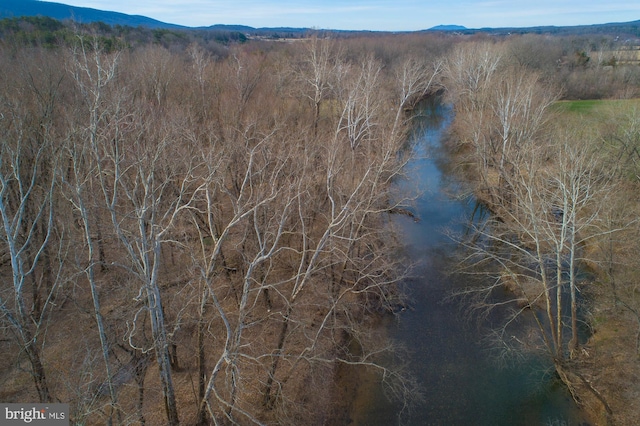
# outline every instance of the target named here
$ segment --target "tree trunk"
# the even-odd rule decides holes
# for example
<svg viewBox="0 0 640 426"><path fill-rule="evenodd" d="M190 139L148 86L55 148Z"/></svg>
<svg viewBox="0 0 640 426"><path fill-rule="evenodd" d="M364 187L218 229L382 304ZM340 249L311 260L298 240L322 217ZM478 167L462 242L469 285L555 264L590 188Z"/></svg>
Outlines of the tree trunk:
<svg viewBox="0 0 640 426"><path fill-rule="evenodd" d="M272 409L274 406L276 401L277 395L272 395L272 390L275 379L275 375L278 368L280 359L282 354L287 332L288 330L289 320L292 309L291 305L289 305L285 314L280 333L277 348L274 354L272 363L267 380L264 393L263 403L267 408Z"/></svg>
<svg viewBox="0 0 640 426"><path fill-rule="evenodd" d="M200 312L197 329L197 350L198 384L198 401L203 401L205 397L206 385L206 356L204 348L204 334L205 330L204 319L204 303L201 303ZM208 424L207 419L206 405L201 403L198 408L197 421L197 426L204 426Z"/></svg>
<svg viewBox="0 0 640 426"><path fill-rule="evenodd" d="M96 233L98 249L98 258L100 266L100 271L105 273L107 269L105 249L100 223L98 219L96 219Z"/></svg>
<svg viewBox="0 0 640 426"><path fill-rule="evenodd" d="M577 312L576 275L575 277L576 252L577 248L575 243L576 235L574 227L575 225L575 217L569 226L571 226L570 241L570 245L569 276L571 307L571 327L572 337L569 346L570 355L573 356L579 347Z"/></svg>
<svg viewBox="0 0 640 426"><path fill-rule="evenodd" d="M137 405L138 417L138 421L141 426L144 426L146 422L144 415L143 407L144 401L144 383L147 369L148 365L147 359L143 357L138 357L134 351L134 358L138 358L135 361L135 374L136 382L138 386L138 398Z"/></svg>
<svg viewBox="0 0 640 426"><path fill-rule="evenodd" d="M34 382L38 393L39 401L43 403L53 402L48 387L45 372L38 349L29 331L25 329L25 337L30 340L23 345L31 365Z"/></svg>
<svg viewBox="0 0 640 426"><path fill-rule="evenodd" d="M171 373L171 361L169 351L169 345L166 333L164 319L162 312L162 304L159 290L156 284L152 284L150 289L148 289L148 306L151 322L155 353L158 365L168 423L167 424L171 426L177 426L179 423L178 413Z"/></svg>

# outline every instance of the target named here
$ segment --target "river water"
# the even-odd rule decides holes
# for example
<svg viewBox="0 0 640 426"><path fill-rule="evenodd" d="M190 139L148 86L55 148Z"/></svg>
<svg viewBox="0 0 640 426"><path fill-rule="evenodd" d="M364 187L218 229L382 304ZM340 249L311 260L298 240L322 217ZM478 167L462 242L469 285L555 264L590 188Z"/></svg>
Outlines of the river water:
<svg viewBox="0 0 640 426"><path fill-rule="evenodd" d="M456 249L455 244L442 232L448 229L454 232L462 230L474 210L475 202L472 198L460 196L459 184L446 169L446 156L440 148L454 114L450 107L435 101L425 106L413 146L415 157L407 167L407 179L397 183L397 194L418 190L421 194L415 202L415 212L419 218L418 222L403 215L395 215L394 220L402 233L409 257L419 264L407 284L411 297L411 307L384 324L392 339L409 349L408 361L411 374L423 388L424 397L410 412L388 401L377 386L367 392L366 402L352 414L352 424L369 425L392 425L401 422L413 425L488 425L492 426L545 425L579 425L588 424L564 387L555 380L550 364L543 359L530 357L515 363L502 363L483 338L489 325L467 318L460 301L446 301L454 289L468 286L463 277L456 277L448 273L454 268L452 256Z"/></svg>

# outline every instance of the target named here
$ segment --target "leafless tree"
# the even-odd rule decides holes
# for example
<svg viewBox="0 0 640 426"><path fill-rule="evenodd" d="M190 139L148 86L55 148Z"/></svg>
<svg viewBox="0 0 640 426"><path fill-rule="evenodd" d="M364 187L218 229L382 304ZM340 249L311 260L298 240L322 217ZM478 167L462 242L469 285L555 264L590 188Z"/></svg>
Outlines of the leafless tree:
<svg viewBox="0 0 640 426"><path fill-rule="evenodd" d="M75 378L54 375L55 394L68 392L77 398L77 419L89 418L97 407L106 422L158 421L149 408L164 405L168 424L194 420L200 424L295 423L308 416L325 418L331 398L332 373L339 365L376 370L399 398L408 398L415 387L399 369L384 362L394 345L376 340L366 320L403 302L397 286L405 271L389 232L389 213L403 201L387 192L408 158L403 148L415 104L438 89L443 63L404 58L400 66L383 66L380 58L361 48L346 54L346 42L317 38L296 44L274 44L265 50L232 45L226 58L211 58L194 46L185 56L158 46L109 51L102 37L76 34L63 67L39 67L35 62L13 78L25 80L27 97L20 99L3 85L0 124L3 129L0 172L0 210L3 220L3 256L11 266L14 285L2 287L0 309L30 361L40 399L50 401L54 392L42 359L53 346L42 346L52 299L64 277L73 287L64 294L75 308L91 318L92 332L85 335L84 346L60 361L80 369ZM316 395L317 404L300 406L301 389L310 382L324 390ZM197 414L180 404L191 396L183 383L196 366L192 402ZM150 376L147 367L155 359L159 376ZM159 380L158 394L148 387L151 380ZM138 388L122 386L135 379ZM57 110L59 95L66 102Z"/></svg>
<svg viewBox="0 0 640 426"><path fill-rule="evenodd" d="M594 153L581 146L571 137L565 135L558 149L557 165L548 177L549 186L546 199L552 203L548 207L555 210L554 223L546 222L546 232L554 247L556 254L556 272L557 288L563 288L567 273L571 304L571 316L569 350L572 355L578 348L578 324L577 301L578 284L576 276L581 260L585 259L583 253L584 247L597 237L618 232L623 228L608 228L604 220L604 207L607 203L608 195L612 189L611 174L597 158ZM562 341L562 331L560 326L557 333L559 341Z"/></svg>
<svg viewBox="0 0 640 426"><path fill-rule="evenodd" d="M242 355L242 339L248 313L256 302L249 303L250 295L260 294L260 287L256 291L254 273L258 265L271 260L284 230L280 229L270 242L261 239L262 235L256 225L247 229L256 231L259 243L259 250L251 260L248 253L243 253L247 263L243 268L245 272L240 289L234 290L236 303L230 308L224 298L230 289L216 286L220 279L220 273L228 278L228 267L224 261L223 248L236 228L256 220L260 210L280 197L284 197L283 188L275 180L282 171L283 163L270 169L263 163L265 150L270 141L268 137L254 145L248 140L245 144L247 162L240 185L235 192L235 185L229 185L220 169L226 157L217 155L213 149L204 152L208 173L200 194L200 200L191 209L195 223L199 224L198 238L199 246L194 259L204 283L201 300L201 311L210 302L223 322L226 336L221 353L210 374L205 386L203 381L201 387L201 411L207 406L210 418L217 419L210 404L212 393L224 408L226 415L232 418L239 414L253 420L253 416L236 405L237 385L239 380L238 357ZM218 375L224 368L231 377L231 386L226 399L218 389ZM199 329L199 340L203 338L204 329ZM198 364L203 367L206 363L203 356ZM285 218L287 213L286 207L281 213ZM200 380L204 378L204 371L201 371Z"/></svg>
<svg viewBox="0 0 640 426"><path fill-rule="evenodd" d="M79 267L86 277L90 290L93 303L93 314L97 325L101 348L101 352L106 374L106 380L102 386L106 385L111 401L111 405L114 410L118 410L118 404L117 391L112 379L114 375L110 359L110 339L107 333L101 307L99 285L96 270L101 263L96 255L96 234L92 217L91 208L95 200L92 191L94 182L92 178L95 171L95 166L90 149L90 145L82 139L78 142L69 146L69 157L71 161L70 174L67 178L63 178L64 184L63 189L70 203L78 213L86 244L82 246L86 251L86 260ZM97 213L94 209L93 214Z"/></svg>
<svg viewBox="0 0 640 426"><path fill-rule="evenodd" d="M61 280L62 264L57 265L51 262L46 267L54 269L43 272L46 251L51 244L58 244L57 253L62 256L63 248L57 234L55 216L55 186L59 168L57 152L48 133L39 134L40 129L29 124L30 113L22 99L1 97L0 124L2 128L2 141L0 145L0 217L2 221L2 248L10 264L10 276L0 295L0 309L4 321L8 323L20 347L29 360L30 369L40 402L49 402L53 400L42 358L43 345L45 341L47 319L52 307L52 302ZM45 289L43 280L48 273L49 279Z"/></svg>
<svg viewBox="0 0 640 426"><path fill-rule="evenodd" d="M577 294L579 288L576 272L581 262L586 260L583 248L590 241L605 234L618 231L604 227L602 208L610 188L611 176L598 160L595 154L580 147L571 130L566 133L542 126L549 119L544 115L553 98L544 96L534 79L526 83L518 77L512 91L507 75L504 79L506 92L495 91L497 118L495 122L498 145L484 154L492 158L488 161L478 160L490 165L500 179L489 206L496 214L485 222L472 225L475 233L463 243L470 250L466 265L490 265L489 269L494 276L490 286L482 287L472 291L481 294L479 306L493 306L486 297L497 286L509 286L516 291L513 320L530 308L542 307L545 314L544 321L533 315L539 327L539 335L559 374L564 374L566 355L574 353L578 346L578 327ZM563 335L567 327L564 297L568 292L570 301L568 329L572 335L568 343Z"/></svg>
<svg viewBox="0 0 640 426"><path fill-rule="evenodd" d="M175 131L181 127L174 122L158 117L164 114L165 108L150 108L149 104L135 102L125 93L127 85L118 89L114 79L117 61L95 48L90 51L82 43L74 56L75 79L89 107L88 143L97 178L96 186L102 195L102 203L110 218L113 231L126 255L126 260L119 264L139 280L140 286L137 299L145 304L132 318L128 339L132 347L143 352L153 350L158 365L168 422L175 425L179 422L171 372L170 345L161 288L162 249L171 243L170 231L180 211L188 206L194 194L191 172L194 164L189 156L182 162L175 159L183 158L181 150L188 149L188 139L184 144L176 143L182 136ZM141 326L140 317L145 311L148 315L152 338L152 348L138 346L137 338ZM166 86L152 78L154 101L163 102Z"/></svg>
<svg viewBox="0 0 640 426"><path fill-rule="evenodd" d="M404 140L406 122L394 124L397 109L403 110L407 106L384 89L390 87L377 62L371 56L357 66L343 67L340 76L333 76L332 107L327 112L323 126L317 128L296 116L283 116L281 92L270 91L277 86L257 82L256 97L270 96L272 109L261 116L253 112L240 122L222 121L224 140L213 138L201 146L202 164L207 164L198 196L190 208L192 224L198 224L193 263L203 283L200 289L198 341L203 342L208 331L201 325L216 322L225 333L222 346L215 348L211 366L206 374L204 351L199 351L200 422L205 422L203 409L211 421L254 422L274 418L281 422L295 420L295 391L302 377L313 376L317 370L339 363L377 368L388 382L398 383L401 375L380 363L378 356L390 347L371 347L358 321L372 310L398 303L399 295L394 286L402 277L402 266L383 250L385 216L390 209L387 188L407 158L397 154ZM358 358L348 351L349 341L358 341L362 351ZM266 407L267 413L256 410L256 405ZM288 114L305 114L298 110L289 110ZM403 397L411 393L407 385Z"/></svg>
<svg viewBox="0 0 640 426"><path fill-rule="evenodd" d="M314 36L305 46L305 50L300 63L294 65L294 74L302 83L301 87L303 95L310 101L313 107L313 127L315 132L317 132L320 117L322 102L333 97L331 93L335 91L334 82L341 79L348 67L342 56L344 55L340 50L339 45L329 39L324 39Z"/></svg>

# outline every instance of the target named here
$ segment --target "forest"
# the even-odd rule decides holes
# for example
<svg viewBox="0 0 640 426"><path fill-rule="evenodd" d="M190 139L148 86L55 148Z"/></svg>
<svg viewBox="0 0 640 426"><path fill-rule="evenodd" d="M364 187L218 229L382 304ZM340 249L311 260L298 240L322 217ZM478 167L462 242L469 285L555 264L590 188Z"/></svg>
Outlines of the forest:
<svg viewBox="0 0 640 426"><path fill-rule="evenodd" d="M400 199L390 193L393 181L401 176L410 151L406 149L414 111L424 99L438 95L455 106L449 145L461 175L494 215L459 244L464 250L459 271L492 276L494 285L513 289L514 317L535 309L543 313L537 337L517 350L543 349L553 361L558 375L586 405L593 396L596 414L618 419L630 416L627 395L609 395L615 384L601 384L591 375L599 358L577 338L578 322L586 318L600 336L611 326L622 331L606 340L630 343L617 351L629 360L626 380L631 384L640 348L640 304L633 276L637 268L637 197L640 124L635 98L640 94L640 68L619 55L630 47L612 35L549 36L532 34L503 36L432 33L334 35L318 33L294 41L250 40L237 34L209 34L63 23L41 18L0 20L0 275L0 401L68 402L73 424L331 424L348 401L337 378L347 368L371 370L385 384L389 396L410 404L420 391L401 363L401 350L370 325L410 303L401 285L410 272L389 217L411 210L412 194ZM575 114L566 99L626 99L594 113ZM492 287L471 287L466 293L471 311L487 311ZM584 264L593 271L589 284L573 273ZM571 301L567 322L563 300Z"/></svg>

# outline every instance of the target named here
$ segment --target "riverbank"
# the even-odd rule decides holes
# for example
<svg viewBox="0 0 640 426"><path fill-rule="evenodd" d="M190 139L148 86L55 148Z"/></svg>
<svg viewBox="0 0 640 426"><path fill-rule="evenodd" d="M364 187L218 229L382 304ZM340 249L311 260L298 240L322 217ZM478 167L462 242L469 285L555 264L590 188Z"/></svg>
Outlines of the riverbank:
<svg viewBox="0 0 640 426"><path fill-rule="evenodd" d="M589 324L592 331L591 337L581 350L572 367L587 381L579 380L576 388L578 398L584 408L591 416L595 426L621 426L637 424L640 414L640 359L638 353L638 319L633 312L615 300L606 285L595 281L586 290L589 301ZM602 398L597 397L593 390L597 391Z"/></svg>
<svg viewBox="0 0 640 426"><path fill-rule="evenodd" d="M393 222L401 232L403 244L414 267L406 285L410 293L408 309L384 324L393 343L408 348L400 360L422 388L424 398L408 412L405 406L386 402L380 381L360 387L357 397L352 400L353 411L343 424L366 425L389 425L398 423L398 414L404 409L407 423L413 425L436 424L472 424L476 426L537 426L568 421L572 424L583 424L584 420L565 390L551 377L543 372L549 367L537 357L527 357L516 364L499 359L483 339L488 324L470 321L465 304L459 299L451 297L452 293L469 287L469 277L451 274L457 263L458 247L443 230L462 233L475 204L473 197L458 196L462 183L447 166L449 158L442 145L453 119L452 106L435 101L424 105L420 120L416 125L415 143L408 144L414 151L413 160L406 166L404 179L396 180L396 189L400 194L417 193L412 208L415 218L405 215L393 215Z"/></svg>
<svg viewBox="0 0 640 426"><path fill-rule="evenodd" d="M584 320L590 332L589 338L572 357L566 361L562 381L567 385L575 400L589 419L589 424L595 426L620 426L636 424L640 416L640 407L637 403L640 397L640 318L632 307L626 305L617 295L609 279L598 264L594 263L589 265L593 274L591 280L580 284L583 303ZM467 183L475 197L493 211L499 211L501 207L491 207L492 200L487 197L488 192L482 189L470 168L462 166L467 153L455 151L453 141L449 146L451 156L460 179ZM531 299L526 291L507 279L503 281L505 289L517 299L526 301ZM543 303L539 300L532 307L539 310L544 310ZM521 302L520 307L527 305ZM529 289L533 294L537 291Z"/></svg>

